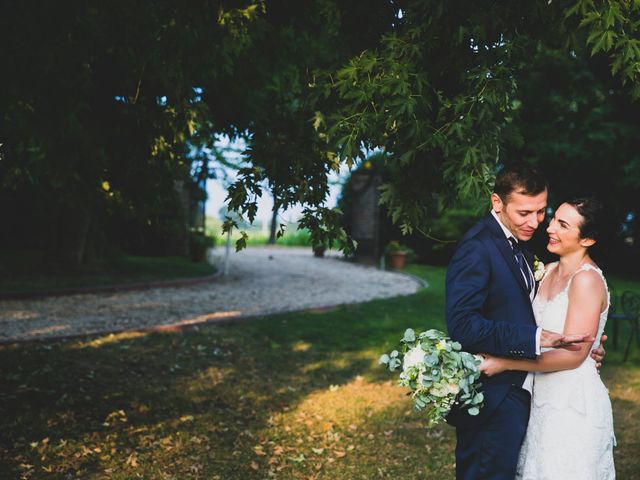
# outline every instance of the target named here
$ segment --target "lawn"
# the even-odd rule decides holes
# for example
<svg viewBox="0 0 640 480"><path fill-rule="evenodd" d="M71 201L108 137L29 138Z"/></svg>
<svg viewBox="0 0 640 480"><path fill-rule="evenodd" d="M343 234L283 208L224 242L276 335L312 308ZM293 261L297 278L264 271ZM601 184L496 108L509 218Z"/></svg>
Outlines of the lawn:
<svg viewBox="0 0 640 480"><path fill-rule="evenodd" d="M211 264L194 262L182 257L158 257L122 256L111 259L98 260L79 266L72 266L51 260L44 251L28 251L1 249L0 254L0 293L33 292L62 289L170 280L206 276L214 273L215 269Z"/></svg>
<svg viewBox="0 0 640 480"><path fill-rule="evenodd" d="M0 478L167 479L372 479L376 478L453 479L454 430L444 424L427 430L425 422L411 411L411 401L377 363L380 354L393 348L406 327L443 328L443 268L414 266L409 271L426 279L431 286L414 295L330 310L272 316L249 321L155 334L131 333L38 344L0 346ZM640 349L634 348L631 359L623 365L620 352L609 352L602 374L613 400L618 440L616 458L619 479L640 478L640 426L636 420L640 414Z"/></svg>

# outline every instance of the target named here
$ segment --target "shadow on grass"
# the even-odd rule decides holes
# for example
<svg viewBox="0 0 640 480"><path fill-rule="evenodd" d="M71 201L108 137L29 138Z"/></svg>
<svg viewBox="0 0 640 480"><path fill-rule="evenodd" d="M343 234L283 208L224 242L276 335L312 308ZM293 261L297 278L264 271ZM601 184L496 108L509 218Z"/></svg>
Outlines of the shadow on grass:
<svg viewBox="0 0 640 480"><path fill-rule="evenodd" d="M377 363L379 355L395 347L405 328L443 328L443 269L431 268L422 272L432 287L414 295L341 308L328 312L280 315L237 324L205 326L181 332L154 334L123 334L61 342L0 347L0 459L0 478L152 478L261 479L267 477L352 479L396 475L406 478L453 478L453 430L447 427L425 430L423 421L410 412L411 402ZM622 367L614 354L605 375L614 385L612 392L619 415L637 415L640 401L635 390L618 398L628 385L638 385L638 369L631 363ZM639 431L624 429L620 471L637 473L638 463L627 448L638 445Z"/></svg>
<svg viewBox="0 0 640 480"><path fill-rule="evenodd" d="M381 352L393 347L406 327L420 325L440 327L442 304L429 299L436 292L423 291L415 295L342 308L329 312L282 315L222 326L209 326L177 333L119 335L44 344L13 345L0 348L0 374L5 380L0 388L1 478L45 478L50 475L90 478L130 478L138 473L155 478L246 478L259 474L252 463L259 459L254 447L269 437L258 438L258 432L269 432L274 416L296 409L310 394L350 382L360 374L372 380L384 377L376 361ZM305 463L287 460L292 467Z"/></svg>

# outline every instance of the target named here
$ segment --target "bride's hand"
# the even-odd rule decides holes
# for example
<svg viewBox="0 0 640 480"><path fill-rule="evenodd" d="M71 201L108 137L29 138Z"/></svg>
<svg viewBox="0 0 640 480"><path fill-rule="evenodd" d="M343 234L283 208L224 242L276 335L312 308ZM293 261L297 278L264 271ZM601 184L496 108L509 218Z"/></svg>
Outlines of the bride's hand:
<svg viewBox="0 0 640 480"><path fill-rule="evenodd" d="M506 370L506 365L503 359L486 354L481 354L484 358L483 362L480 364L479 368L482 373L488 376L493 376L499 374Z"/></svg>

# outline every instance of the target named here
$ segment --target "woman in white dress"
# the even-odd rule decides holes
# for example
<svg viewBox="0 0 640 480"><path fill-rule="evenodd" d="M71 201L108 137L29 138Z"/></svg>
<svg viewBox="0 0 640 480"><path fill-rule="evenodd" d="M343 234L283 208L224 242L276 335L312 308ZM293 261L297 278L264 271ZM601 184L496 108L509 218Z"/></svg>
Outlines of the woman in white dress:
<svg viewBox="0 0 640 480"><path fill-rule="evenodd" d="M486 375L494 375L505 370L518 370L535 372L530 417L525 438L520 453L517 478L525 480L554 480L558 479L607 480L615 478L613 451L615 443L612 411L607 389L602 382L590 354L592 344L585 344L574 350L560 349L545 351L535 360L515 360L486 356L480 368ZM559 255L559 261L548 265L532 305L538 326L554 331L562 331L566 334L591 334L594 338L594 344L598 346L606 322L609 305L609 294L604 276L589 255L589 249L599 238L598 226L605 209L594 198L586 197L564 202L557 210L547 230L549 236L548 251Z"/></svg>

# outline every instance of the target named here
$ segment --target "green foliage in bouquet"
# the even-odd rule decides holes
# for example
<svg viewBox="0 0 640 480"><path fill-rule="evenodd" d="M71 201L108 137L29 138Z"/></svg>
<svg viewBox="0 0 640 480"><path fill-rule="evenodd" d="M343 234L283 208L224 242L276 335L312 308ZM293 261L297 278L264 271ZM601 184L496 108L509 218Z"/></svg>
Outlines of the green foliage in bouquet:
<svg viewBox="0 0 640 480"><path fill-rule="evenodd" d="M478 381L480 377L479 365L482 362L470 353L462 351L460 343L451 341L443 332L433 329L422 332L417 336L413 329L407 329L401 341L401 353L397 350L381 356L379 362L393 371L402 368L399 378L399 384L412 390L411 394L414 400L414 407L418 412L428 407L426 415L430 425L440 422L445 418L455 403L459 403L472 416L478 415L485 397L479 390L481 385Z"/></svg>

